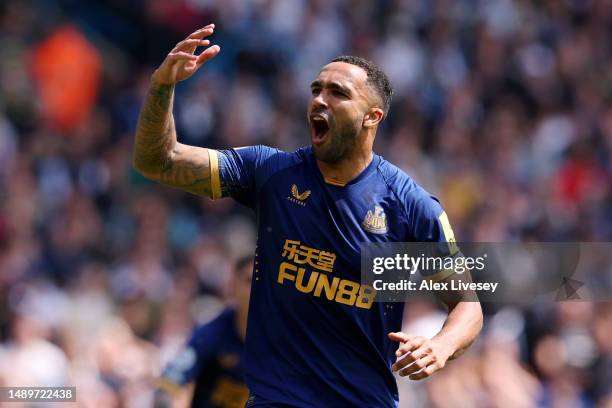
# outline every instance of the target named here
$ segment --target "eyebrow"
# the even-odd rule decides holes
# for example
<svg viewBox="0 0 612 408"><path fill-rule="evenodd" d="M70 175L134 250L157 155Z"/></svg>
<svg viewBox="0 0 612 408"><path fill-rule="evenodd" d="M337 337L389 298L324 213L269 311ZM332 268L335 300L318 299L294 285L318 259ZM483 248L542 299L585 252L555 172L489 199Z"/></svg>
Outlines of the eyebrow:
<svg viewBox="0 0 612 408"><path fill-rule="evenodd" d="M311 89L314 88L321 88L336 89L349 95L353 94L352 93L350 89L341 85L340 83L336 82L331 82L324 86L319 80L315 80L310 85Z"/></svg>

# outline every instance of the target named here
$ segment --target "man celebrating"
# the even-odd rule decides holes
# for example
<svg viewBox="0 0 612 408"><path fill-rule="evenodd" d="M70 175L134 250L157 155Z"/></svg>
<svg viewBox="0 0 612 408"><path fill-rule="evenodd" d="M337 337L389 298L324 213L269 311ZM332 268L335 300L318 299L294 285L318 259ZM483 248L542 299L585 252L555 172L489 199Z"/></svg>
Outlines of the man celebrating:
<svg viewBox="0 0 612 408"><path fill-rule="evenodd" d="M135 140L134 165L145 176L168 185L215 199L230 196L257 212L258 237L245 345L245 375L251 394L246 406L339 407L394 407L399 401L393 370L414 380L426 378L444 366L447 360L458 357L475 339L482 325L482 312L478 302L448 301L448 318L440 332L431 339L400 333L403 305L374 301L376 293L370 286L360 284L360 243L416 241L443 242L454 240L448 219L437 201L402 171L374 153L372 149L377 127L388 112L392 90L386 75L372 63L359 57L338 57L324 67L311 85L312 96L307 111L313 145L290 153L263 146L216 151L178 143L172 113L174 84L189 77L220 52L220 46L212 45L197 56L196 47L210 45L206 38L215 31L212 24L193 33L174 48L153 75L150 90L142 108Z"/></svg>

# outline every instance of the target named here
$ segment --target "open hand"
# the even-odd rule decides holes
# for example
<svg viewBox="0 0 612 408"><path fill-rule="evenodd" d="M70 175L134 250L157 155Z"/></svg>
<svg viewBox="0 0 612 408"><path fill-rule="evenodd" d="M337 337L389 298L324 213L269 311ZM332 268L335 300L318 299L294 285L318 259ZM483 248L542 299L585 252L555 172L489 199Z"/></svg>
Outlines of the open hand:
<svg viewBox="0 0 612 408"><path fill-rule="evenodd" d="M152 78L156 83L164 85L173 85L177 82L188 78L192 75L205 63L216 56L220 51L220 47L217 45L210 46L197 56L195 52L198 47L208 46L211 42L203 39L213 34L215 28L214 24L210 24L192 33L185 39L177 44L154 73Z"/></svg>
<svg viewBox="0 0 612 408"><path fill-rule="evenodd" d="M428 377L437 371L444 367L452 352L446 345L434 339L430 339L420 336L411 336L401 332L393 332L388 334L390 340L402 343L396 352L397 359L396 363L392 365L392 371L397 372L401 377L408 376L413 380L420 380Z"/></svg>

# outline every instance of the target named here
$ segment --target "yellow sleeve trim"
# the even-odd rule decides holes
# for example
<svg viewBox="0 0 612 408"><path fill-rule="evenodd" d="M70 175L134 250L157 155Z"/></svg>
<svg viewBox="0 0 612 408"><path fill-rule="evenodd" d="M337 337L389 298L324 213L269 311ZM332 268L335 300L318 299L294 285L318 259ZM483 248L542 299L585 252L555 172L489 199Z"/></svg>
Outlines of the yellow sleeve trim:
<svg viewBox="0 0 612 408"><path fill-rule="evenodd" d="M218 152L212 149L208 149L210 167L211 177L211 197L213 200L218 199L222 197L220 178L219 167L219 161Z"/></svg>
<svg viewBox="0 0 612 408"><path fill-rule="evenodd" d="M166 392L174 397L177 397L181 391L182 387L180 385L170 381L164 378L158 378L155 382L156 387L161 390Z"/></svg>

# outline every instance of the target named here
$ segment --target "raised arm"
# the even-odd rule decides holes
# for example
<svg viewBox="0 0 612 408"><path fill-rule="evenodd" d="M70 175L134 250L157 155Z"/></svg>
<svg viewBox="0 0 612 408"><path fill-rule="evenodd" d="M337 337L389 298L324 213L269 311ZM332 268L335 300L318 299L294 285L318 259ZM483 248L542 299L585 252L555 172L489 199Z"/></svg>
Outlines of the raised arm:
<svg viewBox="0 0 612 408"><path fill-rule="evenodd" d="M175 84L193 75L204 63L213 58L219 53L220 47L216 45L209 47L199 55L194 54L197 47L210 45L210 41L202 39L214 33L214 25L211 24L192 33L172 50L152 76L150 88L140 112L136 133L133 156L133 167L148 178L195 194L212 197L211 180L211 163L208 149L178 143L172 111Z"/></svg>

